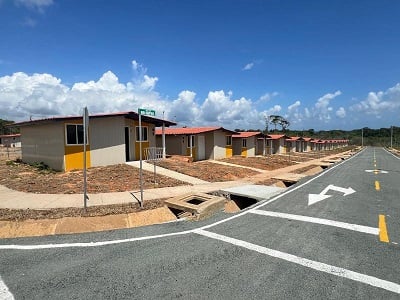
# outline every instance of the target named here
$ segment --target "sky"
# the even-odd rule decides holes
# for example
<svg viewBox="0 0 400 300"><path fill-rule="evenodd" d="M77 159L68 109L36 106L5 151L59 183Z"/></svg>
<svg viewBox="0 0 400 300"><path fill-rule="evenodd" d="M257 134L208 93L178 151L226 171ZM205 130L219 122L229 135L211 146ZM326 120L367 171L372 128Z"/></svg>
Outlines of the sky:
<svg viewBox="0 0 400 300"><path fill-rule="evenodd" d="M400 0L332 0L328 1L312 0L147 0L143 1L115 0L0 0L0 118L16 121L82 114L83 107L87 106L90 114L129 111L145 108L156 110L156 117L178 122L178 126L220 126L230 129L265 129L266 116L281 115L289 121L291 130L319 130L373 128L400 126Z"/></svg>

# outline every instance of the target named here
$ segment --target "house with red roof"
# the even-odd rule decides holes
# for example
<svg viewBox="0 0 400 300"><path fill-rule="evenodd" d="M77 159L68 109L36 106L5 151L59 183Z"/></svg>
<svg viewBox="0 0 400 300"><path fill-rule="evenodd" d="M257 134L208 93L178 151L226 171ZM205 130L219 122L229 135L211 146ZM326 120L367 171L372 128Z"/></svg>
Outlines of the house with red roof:
<svg viewBox="0 0 400 300"><path fill-rule="evenodd" d="M269 134L267 138L269 141L270 149L268 149L270 154L282 154L287 152L287 148L286 139L291 138L283 134Z"/></svg>
<svg viewBox="0 0 400 300"><path fill-rule="evenodd" d="M236 134L232 135L233 143L233 155L240 155L244 157L253 157L261 151L258 148L258 138L260 138L263 136L261 132L237 132ZM261 152L262 154L262 149Z"/></svg>
<svg viewBox="0 0 400 300"><path fill-rule="evenodd" d="M183 127L181 128L165 128L164 132L165 138L166 155L180 155L192 157L194 162L195 161L210 159L220 159L233 156L232 136L236 133L235 132L221 127ZM157 146L161 147L162 143L163 130L161 128L157 128L155 132Z"/></svg>
<svg viewBox="0 0 400 300"><path fill-rule="evenodd" d="M0 135L0 145L2 145L5 147L21 147L21 134L9 134L7 135Z"/></svg>
<svg viewBox="0 0 400 300"><path fill-rule="evenodd" d="M176 123L144 115L140 116L142 123L139 128L139 114L133 111L116 113L89 115L88 135L86 143L86 157L87 167L111 165L133 160L140 160L140 143L142 147L142 156L144 159L146 148L156 146L155 128L161 126L167 127L176 125ZM21 140L22 160L28 163L43 162L53 169L68 171L74 169L83 169L84 132L82 116L63 116L15 123L11 126L20 128Z"/></svg>

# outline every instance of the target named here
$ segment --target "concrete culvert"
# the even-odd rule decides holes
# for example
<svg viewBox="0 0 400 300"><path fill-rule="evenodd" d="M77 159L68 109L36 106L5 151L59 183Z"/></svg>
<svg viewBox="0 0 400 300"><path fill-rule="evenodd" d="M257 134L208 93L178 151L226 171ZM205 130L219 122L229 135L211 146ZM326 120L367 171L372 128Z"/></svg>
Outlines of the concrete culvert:
<svg viewBox="0 0 400 300"><path fill-rule="evenodd" d="M242 196L231 194L230 197L231 201L233 201L237 206L240 210L242 210L248 207L257 203L258 201L255 199L243 196Z"/></svg>

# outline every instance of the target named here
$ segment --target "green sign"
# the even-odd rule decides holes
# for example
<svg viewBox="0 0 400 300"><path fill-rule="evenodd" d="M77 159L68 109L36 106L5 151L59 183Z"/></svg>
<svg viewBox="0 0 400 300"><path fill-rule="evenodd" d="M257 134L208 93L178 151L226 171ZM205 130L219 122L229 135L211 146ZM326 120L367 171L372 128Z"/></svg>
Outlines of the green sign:
<svg viewBox="0 0 400 300"><path fill-rule="evenodd" d="M146 115L155 116L155 110L145 109L139 108L138 111L140 115Z"/></svg>

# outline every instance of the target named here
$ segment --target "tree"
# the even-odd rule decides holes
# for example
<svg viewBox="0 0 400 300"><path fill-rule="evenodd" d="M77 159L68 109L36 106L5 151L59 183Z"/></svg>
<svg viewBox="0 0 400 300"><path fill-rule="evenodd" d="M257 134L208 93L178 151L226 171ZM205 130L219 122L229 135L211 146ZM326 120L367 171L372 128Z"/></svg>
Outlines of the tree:
<svg viewBox="0 0 400 300"><path fill-rule="evenodd" d="M0 119L0 134L11 134L12 132L12 130L11 129L6 126L9 125L15 122L13 121Z"/></svg>

